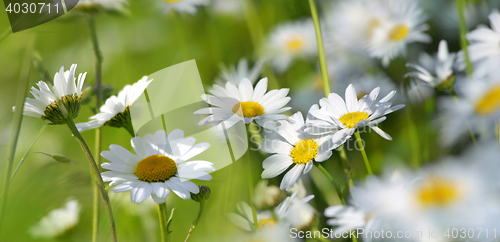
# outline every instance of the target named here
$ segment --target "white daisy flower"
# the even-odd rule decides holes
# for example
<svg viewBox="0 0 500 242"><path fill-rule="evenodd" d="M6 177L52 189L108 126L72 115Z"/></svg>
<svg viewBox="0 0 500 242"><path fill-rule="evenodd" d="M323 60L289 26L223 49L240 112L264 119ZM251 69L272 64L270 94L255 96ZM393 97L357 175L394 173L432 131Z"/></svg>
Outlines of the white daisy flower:
<svg viewBox="0 0 500 242"><path fill-rule="evenodd" d="M226 214L227 218L233 223L237 226L247 231L251 231L255 230L255 228L252 209L251 206L246 203L241 201L237 203L237 209L238 213L230 213ZM274 226L278 221L272 217L272 213L269 211L257 211L257 222L259 228L270 227Z"/></svg>
<svg viewBox="0 0 500 242"><path fill-rule="evenodd" d="M284 197L285 194L276 186L272 185L268 185L268 180L260 180L257 184L255 188L254 201L253 201L255 205L258 210L265 210L269 208L272 208L279 204Z"/></svg>
<svg viewBox="0 0 500 242"><path fill-rule="evenodd" d="M493 71L496 71L500 65L500 13L497 11L493 11L489 16L491 29L484 26L479 27L467 34L466 36L470 43L468 47L470 61L473 62L475 75L482 77Z"/></svg>
<svg viewBox="0 0 500 242"><path fill-rule="evenodd" d="M494 137L495 124L500 118L500 80L497 76L493 78L487 78L472 80L463 80L456 87L457 99L450 97L440 99L438 105L442 112L438 120L440 124L440 139L443 146L448 147L456 143L467 134L471 131L473 134L478 135L483 139L489 139Z"/></svg>
<svg viewBox="0 0 500 242"><path fill-rule="evenodd" d="M500 209L498 206L498 196L496 196L497 187L495 187L496 176L492 181L490 176L485 176L481 170L476 168L478 164L486 164L482 160L485 156L479 156L472 160L462 161L450 158L437 164L420 170L416 175L420 178L414 185L409 188L409 192L405 194L407 203L402 204L405 212L401 214L400 221L406 221L411 227L416 229L429 227L430 226L444 231L447 228L452 228L456 226L471 228L482 228L492 230L500 224L498 217L500 213ZM473 214L475 216L467 216Z"/></svg>
<svg viewBox="0 0 500 242"><path fill-rule="evenodd" d="M209 1L207 0L162 0L163 2L161 6L165 14L172 10L182 13L184 12L190 14L195 14L198 10L197 8L201 6L205 6L209 5Z"/></svg>
<svg viewBox="0 0 500 242"><path fill-rule="evenodd" d="M388 66L391 60L399 56L404 56L406 53L406 48L408 44L418 42L431 42L430 36L424 33L430 28L425 22L427 19L419 7L417 2L406 0L385 0L389 15L380 18L373 19L371 23L373 25L371 35L367 44L368 53L371 57L380 58L384 66Z"/></svg>
<svg viewBox="0 0 500 242"><path fill-rule="evenodd" d="M209 148L211 144L205 143L200 143L195 145L195 139L191 137L185 139L183 130L176 129L167 136L164 130L157 131L154 135L149 134L144 136L143 138L135 137L131 139L131 144L136 154L133 154L124 148L118 145L111 145L109 151L102 151L101 156L112 162L101 164L102 168L110 170L102 173L101 174L105 182L110 181L110 186L117 185L110 189L116 192L124 192L131 191L130 197L133 202L139 204L151 196L156 203L160 204L165 202L171 190L178 196L183 199L190 199L190 193L197 194L200 188L194 183L187 179L195 179L208 181L212 178L207 172L216 171L212 163L207 161L186 161Z"/></svg>
<svg viewBox="0 0 500 242"><path fill-rule="evenodd" d="M356 230L359 228L364 228L366 231L371 230L369 224L371 221L369 217L363 210L350 206L337 205L326 208L324 213L325 217L330 218L326 221L326 225L338 227L334 230L334 234L338 233L340 234L347 231Z"/></svg>
<svg viewBox="0 0 500 242"><path fill-rule="evenodd" d="M40 118L47 120L52 124L64 124L68 118L73 119L77 117L80 109L80 104L83 84L87 73L80 73L76 84L75 72L77 65L73 64L69 70L65 72L63 66L54 76L54 85L50 89L46 82L40 81L37 84L39 90L34 87L32 87L30 92L34 98L26 98L23 113L25 115Z"/></svg>
<svg viewBox="0 0 500 242"><path fill-rule="evenodd" d="M97 128L102 126L123 127L127 129L131 134L135 134L132 125L130 113L130 108L141 95L150 83L153 80L148 80L148 76L144 76L141 80L132 85L127 85L118 93L118 97L114 95L107 99L104 105L100 106L100 112L89 118L91 121L84 123L78 123L76 125L80 132L91 129Z"/></svg>
<svg viewBox="0 0 500 242"><path fill-rule="evenodd" d="M38 238L55 238L62 235L68 231L76 226L79 221L80 211L81 207L77 200L69 200L63 208L59 208L51 211L48 215L44 217L35 225L30 228L29 232L33 237Z"/></svg>
<svg viewBox="0 0 500 242"><path fill-rule="evenodd" d="M313 199L315 195L310 195L303 198L297 198L297 192L294 192L291 196L287 197L282 203L275 208L276 213L281 220L285 221L285 223L298 230L303 230L309 228L315 220L316 214L315 210L308 202Z"/></svg>
<svg viewBox="0 0 500 242"><path fill-rule="evenodd" d="M414 71L407 73L404 77L412 77L418 80L420 80L434 87L437 87L443 89L448 89L453 85L454 81L453 72L453 68L455 61L456 57L456 53L449 53L448 48L447 42L445 40L441 40L439 44L438 52L435 58L430 56L426 53L422 53L419 57L420 65L408 63L406 66L414 69Z"/></svg>
<svg viewBox="0 0 500 242"><path fill-rule="evenodd" d="M301 174L306 174L312 169L314 161L319 162L327 160L332 154L333 145L329 136L323 137L314 136L308 133L304 132L305 124L302 112L298 112L290 117L291 121L281 121L280 126L276 132L281 136L281 139L266 139L258 146L261 150L267 153L273 154L265 159L262 164L264 169L261 176L265 179L273 178L283 173L290 167L292 167L283 178L279 189L289 191L299 178Z"/></svg>
<svg viewBox="0 0 500 242"><path fill-rule="evenodd" d="M314 27L312 20L308 19L306 20L300 20L283 24L275 28L275 29L268 38L268 42L263 50L265 56L269 58L274 69L279 73L284 72L292 62L294 58L301 57L311 58L317 55L317 46Z"/></svg>
<svg viewBox="0 0 500 242"><path fill-rule="evenodd" d="M273 209L276 217L273 217L271 211L263 211L257 212L258 225L259 229L272 227L278 225L291 226L300 230L308 227L314 221L315 215L314 209L308 202L315 197L311 195L301 199L296 197L296 192L289 196L281 203ZM255 229L252 211L251 207L244 202L239 202L237 205L238 214L232 213L227 214L228 219L236 225L241 228L248 231L252 231Z"/></svg>
<svg viewBox="0 0 500 242"><path fill-rule="evenodd" d="M332 42L336 42L354 52L364 52L365 50L359 46L365 46L372 35L373 29L378 26L379 19L384 18L388 15L388 11L386 3L380 0L349 0L347 1L335 1L329 6L329 10L326 14L326 26L325 37L330 38ZM328 40L324 45L329 45ZM335 48L337 46L331 46Z"/></svg>
<svg viewBox="0 0 500 242"><path fill-rule="evenodd" d="M353 1L343 1L337 6L333 6L331 13L327 15L327 25L332 38L354 52L365 53L372 57L382 59L383 66L387 66L391 60L406 53L406 48L407 44L417 42L430 42L430 37L424 32L430 28L425 22L426 18L416 2L407 0L355 0Z"/></svg>
<svg viewBox="0 0 500 242"><path fill-rule="evenodd" d="M214 107L197 110L194 114L211 114L199 122L199 125L215 122L219 123L224 121L226 130L239 121L244 121L245 125L254 121L260 126L271 129L275 129L275 121L289 118L282 113L291 109L290 107L283 107L291 100L287 95L290 89L286 88L276 90L272 90L266 93L268 80L265 78L261 79L254 88L249 80L245 78L237 86L230 82L226 83L225 88L215 83L209 92L214 95L202 95L203 100Z"/></svg>
<svg viewBox="0 0 500 242"><path fill-rule="evenodd" d="M102 9L106 10L117 11L121 11L124 9L124 5L128 5L127 1L125 0L79 0L77 5L75 6L75 10L86 11L93 11Z"/></svg>
<svg viewBox="0 0 500 242"><path fill-rule="evenodd" d="M239 85L242 80L246 78L249 79L253 86L257 80L260 75L261 70L264 63L265 63L265 59L261 59L256 62L252 68L250 68L246 59L243 58L239 60L237 67L233 66L229 66L229 68L225 66L221 65L221 72L219 76L215 82L222 86L227 82L231 82L235 85Z"/></svg>
<svg viewBox="0 0 500 242"><path fill-rule="evenodd" d="M384 116L406 106L402 104L394 106L388 101L394 96L397 91L392 91L380 100L376 100L380 91L378 87L374 89L367 95L358 100L356 90L352 84L347 87L345 94L345 102L337 93L330 93L328 98L322 98L319 103L322 109L311 110L310 114L317 119L308 120L308 124L312 127L307 128L306 131L312 134L320 135L325 134L333 134L332 140L335 144L334 148L339 146L352 136L357 129L367 126L373 130L382 137L388 140L392 140L392 137L376 126L387 118Z"/></svg>

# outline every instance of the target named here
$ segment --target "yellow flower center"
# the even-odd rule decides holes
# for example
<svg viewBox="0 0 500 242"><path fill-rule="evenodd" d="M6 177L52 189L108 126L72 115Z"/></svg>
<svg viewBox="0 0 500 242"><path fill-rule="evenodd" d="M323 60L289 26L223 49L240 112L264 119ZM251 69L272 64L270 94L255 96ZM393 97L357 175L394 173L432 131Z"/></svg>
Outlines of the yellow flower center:
<svg viewBox="0 0 500 242"><path fill-rule="evenodd" d="M355 128L356 125L359 121L364 120L369 118L369 117L368 113L364 111L362 112L357 111L355 112L347 113L342 115L339 119L342 123L344 125L348 128Z"/></svg>
<svg viewBox="0 0 500 242"><path fill-rule="evenodd" d="M401 24L399 24L392 28L389 32L389 39L393 41L400 41L404 39L408 34L410 29L405 25Z"/></svg>
<svg viewBox="0 0 500 242"><path fill-rule="evenodd" d="M258 227L261 228L266 227L270 227L276 225L277 221L273 218L271 218L262 220L258 223Z"/></svg>
<svg viewBox="0 0 500 242"><path fill-rule="evenodd" d="M305 46L305 42L306 42L304 38L299 36L298 36L289 40L287 44L287 47L290 52L297 52L303 50Z"/></svg>
<svg viewBox="0 0 500 242"><path fill-rule="evenodd" d="M476 113L480 114L481 115L487 115L492 113L500 108L500 86L498 86L490 90L477 102L476 101L475 109Z"/></svg>
<svg viewBox="0 0 500 242"><path fill-rule="evenodd" d="M290 153L290 155L292 159L295 164L305 164L312 160L316 157L319 147L319 145L314 140L310 139L303 139L295 144L293 148Z"/></svg>
<svg viewBox="0 0 500 242"><path fill-rule="evenodd" d="M135 170L135 174L139 179L139 180L151 183L152 182L163 182L167 180L175 175L177 171L177 167L175 162L170 158L166 156L162 155L152 155L143 159L136 165Z"/></svg>
<svg viewBox="0 0 500 242"><path fill-rule="evenodd" d="M460 198L460 193L459 186L450 181L445 179L433 177L420 186L417 192L418 200L420 204L426 207L444 207L454 203Z"/></svg>
<svg viewBox="0 0 500 242"><path fill-rule="evenodd" d="M262 115L265 113L263 108L262 105L256 102L250 101L245 101L247 102L242 102L238 103L232 108L232 112L239 115L243 117L250 118Z"/></svg>
<svg viewBox="0 0 500 242"><path fill-rule="evenodd" d="M163 0L167 3L175 3L180 2L185 0Z"/></svg>

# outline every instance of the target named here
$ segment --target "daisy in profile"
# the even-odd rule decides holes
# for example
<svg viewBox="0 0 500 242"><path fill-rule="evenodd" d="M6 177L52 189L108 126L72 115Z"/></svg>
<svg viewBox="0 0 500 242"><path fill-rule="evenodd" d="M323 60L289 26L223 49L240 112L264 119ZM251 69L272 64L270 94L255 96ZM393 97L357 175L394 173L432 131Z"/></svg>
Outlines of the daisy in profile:
<svg viewBox="0 0 500 242"><path fill-rule="evenodd" d="M436 57L432 57L426 53L422 53L419 57L420 65L408 63L406 66L415 70L408 73L404 77L411 77L418 80L422 81L432 86L442 90L446 90L451 88L455 80L453 73L453 67L455 63L456 57L456 53L449 53L448 48L447 42L445 40L441 40L439 44L438 52Z"/></svg>
<svg viewBox="0 0 500 242"><path fill-rule="evenodd" d="M290 89L286 88L276 90L272 90L266 93L268 81L266 78L261 79L256 85L254 89L249 79L244 78L237 86L231 82L227 82L224 87L214 83L213 88L209 92L213 95L203 95L202 98L206 102L214 107L199 109L193 114L208 114L210 115L200 121L199 125L215 122L217 123L224 122L226 130L239 121L244 121L245 125L254 121L259 125L265 128L274 129L276 120L283 120L289 117L281 113L292 109L289 107L283 107L291 100L287 95Z"/></svg>
<svg viewBox="0 0 500 242"><path fill-rule="evenodd" d="M46 216L41 219L38 223L30 228L29 232L33 237L38 238L56 238L64 234L73 228L78 224L80 215L80 211L81 207L77 200L69 200L64 207L53 210Z"/></svg>
<svg viewBox="0 0 500 242"><path fill-rule="evenodd" d="M25 115L40 118L47 121L50 124L62 124L66 123L68 119L73 119L77 117L79 113L83 84L87 73L80 73L77 80L75 77L75 73L77 66L74 63L68 71L64 71L64 66L54 76L54 85L49 86L46 82L40 81L37 83L38 89L32 87L30 92L34 98L26 98L23 113Z"/></svg>
<svg viewBox="0 0 500 242"><path fill-rule="evenodd" d="M466 36L470 43L468 47L470 59L474 66L474 74L480 77L484 77L493 70L497 70L500 65L500 13L497 11L493 11L489 16L491 29L484 26L481 26L467 34Z"/></svg>
<svg viewBox="0 0 500 242"><path fill-rule="evenodd" d="M322 109L314 109L309 112L315 119L307 120L310 127L306 128L306 132L317 135L329 134L333 134L332 141L338 146L342 144L353 135L356 130L363 127L368 127L387 140L392 140L391 136L386 133L381 129L377 125L386 119L385 115L389 114L404 107L403 104L393 106L389 101L395 95L396 91L392 91L380 100L376 100L381 88L374 88L369 94L364 96L358 100L356 90L352 84L347 87L345 94L345 101L337 93L330 93L328 98L322 98L319 103Z"/></svg>
<svg viewBox="0 0 500 242"><path fill-rule="evenodd" d="M317 47L314 26L311 19L300 20L283 24L275 28L269 37L266 45L264 49L265 53L265 56L269 58L274 69L279 73L284 72L295 58L302 57L310 58L317 55Z"/></svg>
<svg viewBox="0 0 500 242"><path fill-rule="evenodd" d="M186 200L191 198L190 193L196 194L199 193L199 187L188 179L195 179L208 181L212 178L207 172L216 171L212 163L207 161L186 161L211 147L208 143L203 143L195 144L195 139L191 137L185 139L183 130L176 129L167 136L164 130L157 131L154 135L150 134L144 136L143 138L135 137L131 139L131 144L136 154L134 154L122 147L117 145L111 145L109 151L102 151L101 156L111 162L100 165L105 169L110 170L102 173L103 181L110 181L110 186L117 185L110 189L116 192L124 192L131 191L130 198L133 202L139 204L151 196L156 203L160 204L165 202L171 191L181 198Z"/></svg>
<svg viewBox="0 0 500 242"><path fill-rule="evenodd" d="M194 14L198 11L198 7L210 5L208 0L161 0L162 2L161 6L165 14L172 10L182 13Z"/></svg>
<svg viewBox="0 0 500 242"><path fill-rule="evenodd" d="M239 60L237 67L231 66L228 67L221 65L221 72L219 76L215 82L222 86L226 84L224 83L230 82L238 86L240 82L245 78L249 79L253 86L260 75L261 70L264 63L265 63L265 59L261 59L256 62L252 68L250 68L247 60L243 58Z"/></svg>
<svg viewBox="0 0 500 242"><path fill-rule="evenodd" d="M275 131L279 134L279 139L265 139L258 147L263 151L272 154L264 160L262 165L264 169L261 176L265 179L273 178L285 172L289 167L293 167L285 174L280 185L281 190L289 191L299 178L301 174L306 174L312 169L314 161L319 162L327 160L332 154L332 149L336 148L328 136L322 137L314 136L308 133L304 132L305 122L301 112L298 112L290 117L290 121L280 121L280 127Z"/></svg>
<svg viewBox="0 0 500 242"><path fill-rule="evenodd" d="M132 85L127 85L119 92L118 96L114 96L114 95L107 99L104 105L100 107L100 112L90 118L91 121L84 123L78 123L76 125L80 132L104 126L123 127L128 130L131 135L135 137L130 114L130 108L141 95L150 83L153 80L148 80L148 76L144 76L141 80Z"/></svg>
<svg viewBox="0 0 500 242"><path fill-rule="evenodd" d="M74 8L75 10L87 12L93 12L102 10L111 11L122 11L124 10L124 6L128 4L126 0L79 0L77 5Z"/></svg>
<svg viewBox="0 0 500 242"><path fill-rule="evenodd" d="M465 80L456 85L457 97L456 101L453 97L444 98L439 101L438 106L442 111L442 113L438 120L440 124L440 136L441 144L446 147L450 147L458 142L467 134L471 132L475 135L479 135L481 139L492 139L494 136L495 125L500 118L500 79L496 77L486 78L475 78L475 80Z"/></svg>
<svg viewBox="0 0 500 242"><path fill-rule="evenodd" d="M366 44L369 55L372 57L381 59L383 65L388 66L390 61L400 56L406 56L406 48L408 44L418 42L431 42L430 36L425 33L430 27L425 22L427 19L417 2L405 0L399 1L385 0L386 7L388 8L388 15L373 19L371 23L374 26L371 30L371 35Z"/></svg>

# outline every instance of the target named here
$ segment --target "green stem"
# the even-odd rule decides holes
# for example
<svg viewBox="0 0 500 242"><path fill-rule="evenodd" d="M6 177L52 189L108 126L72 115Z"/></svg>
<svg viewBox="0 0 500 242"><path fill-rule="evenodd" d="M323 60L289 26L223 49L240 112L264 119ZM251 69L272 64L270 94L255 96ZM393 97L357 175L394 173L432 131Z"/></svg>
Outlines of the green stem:
<svg viewBox="0 0 500 242"><path fill-rule="evenodd" d="M161 234L161 241L164 242L168 242L169 240L168 230L167 226L167 222L166 209L167 209L166 202L165 203L159 204L158 205L158 211L159 219Z"/></svg>
<svg viewBox="0 0 500 242"><path fill-rule="evenodd" d="M102 196L107 215L109 221L111 237L113 242L117 241L116 229L111 206L109 198L107 193L105 189L105 186L103 181L98 167L88 147L83 138L76 127L72 119L67 119L67 125L76 139L77 139L88 160L98 187Z"/></svg>
<svg viewBox="0 0 500 242"><path fill-rule="evenodd" d="M16 108L13 117L12 133L10 137L9 147L8 149L6 167L5 171L4 180L3 194L1 198L0 207L0 236L1 234L1 230L6 211L7 201L10 186L11 174L16 151L23 118L24 100L29 87L29 74L30 72L28 64L25 64L21 70L22 75L27 75L19 78L24 81L21 87L21 91L22 93L16 101ZM28 44L31 46L27 48L27 53L31 48L33 44Z"/></svg>
<svg viewBox="0 0 500 242"><path fill-rule="evenodd" d="M360 151L362 155L366 168L368 172L368 174L372 175L373 173L367 156L364 147L363 142L360 136L359 131L356 131L355 134L356 140L359 146Z"/></svg>
<svg viewBox="0 0 500 242"><path fill-rule="evenodd" d="M250 154L250 148L247 152L248 157L247 164L248 162L247 173L248 185L250 201L250 205L252 210L252 214L255 230L259 229L258 228L258 225L257 214L254 203L254 187L253 180L252 175L253 177L252 170L252 166ZM252 133L250 130L250 124L247 124L246 127L249 143L249 147L251 142L252 144L251 136L252 138Z"/></svg>
<svg viewBox="0 0 500 242"><path fill-rule="evenodd" d="M343 145L339 151L339 155L343 166L345 170L346 181L348 185L348 187L352 187L354 185L353 182L351 174L351 168L350 163L346 154L344 146Z"/></svg>
<svg viewBox="0 0 500 242"><path fill-rule="evenodd" d="M455 5L456 3L459 18L460 28L459 27L460 35L460 42L462 50L463 50L466 63L466 67L467 73L470 77L472 74L472 67L469 56L468 47L468 42L466 38L466 34L467 30L465 21L465 17L464 12L465 12L466 0L455 0Z"/></svg>
<svg viewBox="0 0 500 242"><path fill-rule="evenodd" d="M320 164L316 162L315 165L330 181L333 185L336 190L337 193L340 200L342 204L342 205L346 205L345 199L344 198L340 189L337 185L334 179L324 167Z"/></svg>
<svg viewBox="0 0 500 242"><path fill-rule="evenodd" d="M316 38L317 42L318 50L319 61L322 78L324 89L323 87L325 96L327 98L331 91L329 84L328 73L325 54L324 49L322 36L320 24L317 10L316 5L314 0L309 0L309 2L310 8L316 34Z"/></svg>
<svg viewBox="0 0 500 242"><path fill-rule="evenodd" d="M187 242L190 237L193 230L194 230L197 225L202 214L204 209L204 205L205 201L203 199L201 202L200 200L200 205L199 212L197 217L193 222L186 238L184 242Z"/></svg>
<svg viewBox="0 0 500 242"><path fill-rule="evenodd" d="M28 148L28 149L21 159L18 165L12 174L10 180L12 181L15 176L29 154L31 154L30 151L33 146L38 139L41 134L42 134L46 127L46 125L43 125L39 132ZM35 153L42 153L47 155L49 156L51 155L41 152L32 152Z"/></svg>
<svg viewBox="0 0 500 242"><path fill-rule="evenodd" d="M97 112L101 106L102 98L101 82L102 72L102 54L100 50L97 34L95 20L93 16L90 16L88 19L90 34L94 52L95 68L95 88L94 90L96 94L96 106ZM97 241L98 230L99 226L99 189L94 180L93 183L93 219L92 240L93 242ZM100 127L95 130L95 153L97 156L95 157L96 165L100 167L101 161L100 154L102 150L102 128Z"/></svg>

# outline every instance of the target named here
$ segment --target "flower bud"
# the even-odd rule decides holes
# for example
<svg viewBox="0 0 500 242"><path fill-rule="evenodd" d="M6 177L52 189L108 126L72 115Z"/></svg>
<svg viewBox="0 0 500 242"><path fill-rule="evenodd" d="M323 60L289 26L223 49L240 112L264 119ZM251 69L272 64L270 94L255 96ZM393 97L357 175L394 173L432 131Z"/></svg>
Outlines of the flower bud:
<svg viewBox="0 0 500 242"><path fill-rule="evenodd" d="M69 158L63 155L56 154L52 154L51 157L54 160L61 163L69 163L73 161Z"/></svg>
<svg viewBox="0 0 500 242"><path fill-rule="evenodd" d="M208 199L210 196L211 191L209 187L205 186L199 186L199 193L195 194L191 193L191 199L197 202L201 202Z"/></svg>

